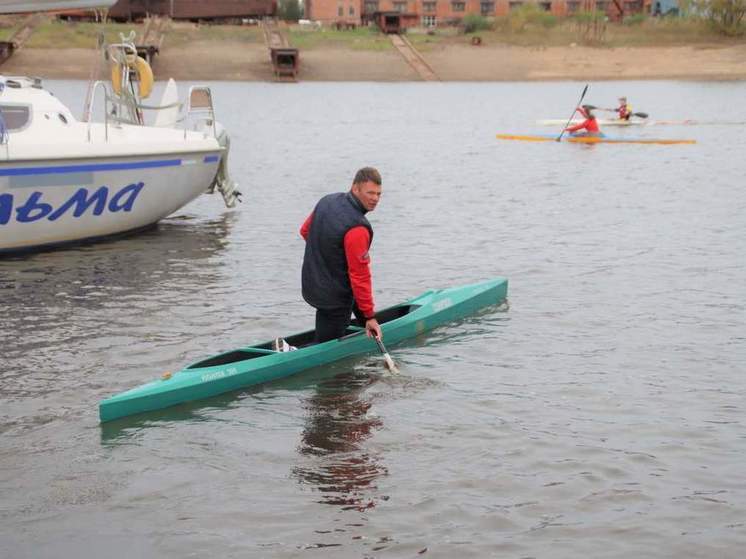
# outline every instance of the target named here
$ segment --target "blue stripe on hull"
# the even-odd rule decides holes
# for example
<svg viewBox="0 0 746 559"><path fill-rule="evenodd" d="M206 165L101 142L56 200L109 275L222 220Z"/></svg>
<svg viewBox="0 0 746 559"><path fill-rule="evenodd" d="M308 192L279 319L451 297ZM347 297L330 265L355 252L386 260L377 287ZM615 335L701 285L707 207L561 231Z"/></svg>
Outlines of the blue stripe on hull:
<svg viewBox="0 0 746 559"><path fill-rule="evenodd" d="M0 176L23 176L80 173L85 172L112 171L170 167L183 165L183 159L179 158L174 159L168 159L144 161L136 161L112 163L97 163L70 165L26 167L0 168ZM219 162L221 156L217 155L208 155L203 157L203 163L214 163Z"/></svg>
<svg viewBox="0 0 746 559"><path fill-rule="evenodd" d="M30 167L0 168L0 176L17 176L38 175L61 174L87 172L121 170L127 170L151 168L158 168L174 166L179 166L183 163L181 159L170 159L166 160L144 161L131 162L88 164L46 167Z"/></svg>

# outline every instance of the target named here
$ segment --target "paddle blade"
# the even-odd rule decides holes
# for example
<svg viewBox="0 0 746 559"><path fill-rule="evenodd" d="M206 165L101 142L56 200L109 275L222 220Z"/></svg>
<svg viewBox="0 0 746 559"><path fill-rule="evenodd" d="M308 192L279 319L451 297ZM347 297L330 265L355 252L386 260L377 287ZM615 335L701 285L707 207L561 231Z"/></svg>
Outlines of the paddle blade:
<svg viewBox="0 0 746 559"><path fill-rule="evenodd" d="M399 371L395 364L393 360L387 351L382 341L378 338L374 338L383 356L386 367L393 373L399 374Z"/></svg>
<svg viewBox="0 0 746 559"><path fill-rule="evenodd" d="M642 112L634 112L633 115L634 116L645 119L649 117L648 113Z"/></svg>
<svg viewBox="0 0 746 559"><path fill-rule="evenodd" d="M384 360L386 364L386 366L392 373L399 374L399 371L396 365L391 357L388 353L384 353Z"/></svg>

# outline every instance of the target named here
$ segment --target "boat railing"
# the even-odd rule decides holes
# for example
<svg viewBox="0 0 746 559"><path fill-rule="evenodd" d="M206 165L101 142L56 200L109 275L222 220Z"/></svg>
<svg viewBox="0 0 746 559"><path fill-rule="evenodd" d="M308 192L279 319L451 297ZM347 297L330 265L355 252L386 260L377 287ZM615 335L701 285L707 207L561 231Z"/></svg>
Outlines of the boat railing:
<svg viewBox="0 0 746 559"><path fill-rule="evenodd" d="M122 65L127 66L129 62L137 56L137 50L133 43L131 42L120 33L123 42L119 43L115 43L107 45L107 50L109 57L117 63Z"/></svg>
<svg viewBox="0 0 746 559"><path fill-rule="evenodd" d="M113 92L117 95L113 100L116 106L115 118L120 122L139 124L144 124L143 112L138 108L140 101L131 85L133 78L137 79L137 74L134 65L138 57L137 50L134 44L134 32L131 32L129 38L120 33L123 42L107 45L107 55L115 64L115 71L119 72L118 86L119 90ZM114 82L112 74L112 85L115 89Z"/></svg>
<svg viewBox="0 0 746 559"><path fill-rule="evenodd" d="M210 87L205 86L194 86L190 88L187 108L183 116L175 121L183 125L185 140L189 129L188 124L191 120L197 129L197 123L203 123L211 130L213 135L217 137L214 109ZM93 122L93 113L98 89L104 89L104 112L105 142L109 137L108 130L110 123L141 124L129 118L119 116L123 104L119 96L112 94L104 81L96 81L92 86L91 100L83 119L87 122L87 140L91 142L91 126ZM184 106L181 100L163 105L152 105L140 103L128 104L140 111L146 110L151 111L157 111L177 108L181 111Z"/></svg>
<svg viewBox="0 0 746 559"><path fill-rule="evenodd" d="M141 125L145 124L144 111L157 111L177 108L182 115L173 121L174 125L182 124L185 141L191 124L193 130L205 132L210 129L214 137L218 138L213 100L210 88L203 85L190 86L185 108L183 103L178 101L164 105L151 105L143 104L138 96L135 88L131 87L132 80L138 78L132 62L137 58L137 50L132 42L133 36L128 37L122 36L122 42L105 46L108 58L116 64L115 72L120 72L117 86L112 84L111 91L103 81L97 81L91 87L90 103L87 105L85 119L88 123L88 141L91 142L91 123L96 92L100 85L104 88L104 109L105 141L109 139L108 128L110 123Z"/></svg>

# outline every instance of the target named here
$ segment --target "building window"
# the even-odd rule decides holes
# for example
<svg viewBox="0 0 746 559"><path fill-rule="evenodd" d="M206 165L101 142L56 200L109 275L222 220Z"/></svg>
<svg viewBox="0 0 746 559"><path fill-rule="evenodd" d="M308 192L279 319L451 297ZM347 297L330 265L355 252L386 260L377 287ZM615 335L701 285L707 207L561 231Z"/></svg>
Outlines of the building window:
<svg viewBox="0 0 746 559"><path fill-rule="evenodd" d="M422 17L422 23L423 27L435 27L436 25L436 16L430 15L426 15Z"/></svg>
<svg viewBox="0 0 746 559"><path fill-rule="evenodd" d="M455 12L464 12L465 10L465 2L452 2L452 10Z"/></svg>
<svg viewBox="0 0 746 559"><path fill-rule="evenodd" d="M519 8L523 5L523 2L519 0L511 0L509 3L509 10L512 11Z"/></svg>
<svg viewBox="0 0 746 559"><path fill-rule="evenodd" d="M577 12L578 12L580 5L580 1L578 0L571 0L567 2L567 9L569 14L573 14Z"/></svg>
<svg viewBox="0 0 746 559"><path fill-rule="evenodd" d="M495 10L494 3L495 2L481 2L481 15L486 16L493 14Z"/></svg>
<svg viewBox="0 0 746 559"><path fill-rule="evenodd" d="M343 15L344 17L344 10L343 6L340 5L338 8L338 16L342 17Z"/></svg>
<svg viewBox="0 0 746 559"><path fill-rule="evenodd" d="M423 2L423 11L426 12L435 12L436 10L436 2Z"/></svg>
<svg viewBox="0 0 746 559"><path fill-rule="evenodd" d="M407 2L394 2L393 5L394 11L400 12L401 13L405 13L407 10Z"/></svg>
<svg viewBox="0 0 746 559"><path fill-rule="evenodd" d="M599 1L597 0L595 3L595 10L598 12L606 13L607 9L607 2L605 1Z"/></svg>
<svg viewBox="0 0 746 559"><path fill-rule="evenodd" d="M539 5L539 7L548 12L551 10L551 2L540 2Z"/></svg>
<svg viewBox="0 0 746 559"><path fill-rule="evenodd" d="M354 16L355 14L355 10L353 6L350 6L349 9L349 14L350 16Z"/></svg>
<svg viewBox="0 0 746 559"><path fill-rule="evenodd" d="M379 10L379 5L378 1L374 0L368 0L370 1L366 1L364 5L365 13L369 14L373 14Z"/></svg>

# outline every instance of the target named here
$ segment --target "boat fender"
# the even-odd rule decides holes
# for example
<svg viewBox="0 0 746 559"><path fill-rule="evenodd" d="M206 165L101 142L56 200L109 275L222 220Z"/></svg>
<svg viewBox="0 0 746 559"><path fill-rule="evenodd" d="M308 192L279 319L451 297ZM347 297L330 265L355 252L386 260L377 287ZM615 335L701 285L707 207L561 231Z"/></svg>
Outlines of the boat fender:
<svg viewBox="0 0 746 559"><path fill-rule="evenodd" d="M140 98L144 99L149 96L153 88L154 78L152 69L147 61L141 57L137 56L127 57L127 62L130 70L136 73L138 84L138 91ZM112 88L117 95L121 95L122 77L122 64L116 64L112 66L111 76Z"/></svg>

